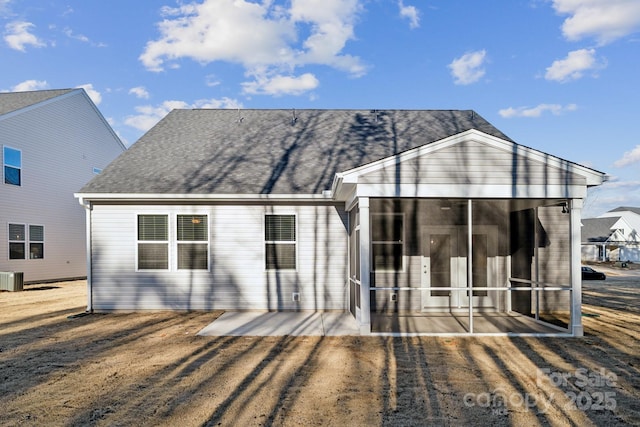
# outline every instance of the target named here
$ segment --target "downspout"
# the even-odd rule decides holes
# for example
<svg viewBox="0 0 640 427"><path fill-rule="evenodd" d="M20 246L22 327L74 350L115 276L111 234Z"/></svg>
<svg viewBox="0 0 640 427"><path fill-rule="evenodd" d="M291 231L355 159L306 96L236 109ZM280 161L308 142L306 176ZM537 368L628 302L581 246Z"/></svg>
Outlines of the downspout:
<svg viewBox="0 0 640 427"><path fill-rule="evenodd" d="M86 217L85 222L86 245L87 251L86 250L87 278L87 306L86 313L93 313L92 294L92 235L91 231L92 229L91 216L92 206L91 202L86 201L81 197L79 197L79 202L85 209L85 213Z"/></svg>

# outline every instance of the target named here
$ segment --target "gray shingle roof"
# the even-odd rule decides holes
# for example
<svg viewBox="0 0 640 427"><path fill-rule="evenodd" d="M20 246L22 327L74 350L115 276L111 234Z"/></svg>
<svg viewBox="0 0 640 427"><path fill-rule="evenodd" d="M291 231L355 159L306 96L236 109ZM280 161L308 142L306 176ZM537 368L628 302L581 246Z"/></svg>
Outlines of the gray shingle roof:
<svg viewBox="0 0 640 427"><path fill-rule="evenodd" d="M639 215L640 215L640 207L626 207L622 206L624 207L620 207L613 209L607 212L623 212L627 211L635 213Z"/></svg>
<svg viewBox="0 0 640 427"><path fill-rule="evenodd" d="M599 242L606 242L613 232L611 228L619 219L619 217L606 217L604 218L596 218L582 219L581 238L582 243Z"/></svg>
<svg viewBox="0 0 640 427"><path fill-rule="evenodd" d="M471 129L475 129L510 141L509 138L473 111L441 110L238 110L195 109L172 111L128 150L114 161L82 189L81 193L214 194L317 194L331 187L335 173L351 169Z"/></svg>
<svg viewBox="0 0 640 427"><path fill-rule="evenodd" d="M3 115L56 97L78 89L60 89L58 90L46 90L22 92L12 92L0 93L0 115Z"/></svg>

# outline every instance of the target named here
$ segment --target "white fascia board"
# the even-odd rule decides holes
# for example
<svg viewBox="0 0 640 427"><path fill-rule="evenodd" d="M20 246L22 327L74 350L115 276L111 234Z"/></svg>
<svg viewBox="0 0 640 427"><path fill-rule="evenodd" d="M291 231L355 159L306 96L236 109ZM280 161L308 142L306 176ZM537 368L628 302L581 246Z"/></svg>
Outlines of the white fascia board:
<svg viewBox="0 0 640 427"><path fill-rule="evenodd" d="M358 184L356 197L409 197L430 198L495 199L580 199L586 198L586 187L582 185L554 185L543 185L515 186L509 185L462 184L436 184L422 185L404 184L398 187L394 184L375 184Z"/></svg>
<svg viewBox="0 0 640 427"><path fill-rule="evenodd" d="M135 202L133 201L157 201L161 202L172 201L205 201L209 202L218 201L288 201L294 202L309 201L325 201L329 202L333 201L331 195L317 194L163 194L159 193L155 194L127 193L75 193L74 197L79 199L81 205L86 201L94 202L99 201Z"/></svg>
<svg viewBox="0 0 640 427"><path fill-rule="evenodd" d="M578 174L585 177L587 186L600 185L608 179L606 174L531 148L484 133L475 129L471 129L466 131L389 157L344 172L340 174L342 183L357 183L360 175L366 174L421 156L467 141L475 141L513 154L513 148L517 147L516 155L529 159L534 160L552 167Z"/></svg>

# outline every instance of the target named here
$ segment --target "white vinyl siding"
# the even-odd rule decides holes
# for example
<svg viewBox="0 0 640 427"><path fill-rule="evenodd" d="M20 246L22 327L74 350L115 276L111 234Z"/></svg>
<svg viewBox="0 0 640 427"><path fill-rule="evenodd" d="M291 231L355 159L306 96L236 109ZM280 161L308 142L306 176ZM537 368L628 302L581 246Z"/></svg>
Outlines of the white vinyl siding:
<svg viewBox="0 0 640 427"><path fill-rule="evenodd" d="M0 251L0 271L24 271L24 280L31 283L41 281L83 277L87 276L87 258L85 210L73 196L94 176L92 167L104 167L125 149L85 95L78 91L0 117L0 145L20 150L22 167L21 186L4 184L4 176L0 182L3 194L0 206ZM8 228L10 223L44 224L44 257L34 262L30 258L29 229L25 230L27 245L25 249L25 259L9 259ZM33 241L34 250L41 242Z"/></svg>
<svg viewBox="0 0 640 427"><path fill-rule="evenodd" d="M360 177L359 183L371 183L388 182L398 184L403 183L410 184L418 182L425 184L464 185L480 184L485 185L520 185L524 187L535 185L549 186L554 185L585 185L586 178L545 164L535 159L528 158L523 150L518 151L517 146L511 151L490 146L478 141L470 140L436 150L431 153L405 161L400 164L383 168Z"/></svg>
<svg viewBox="0 0 640 427"><path fill-rule="evenodd" d="M336 205L314 206L309 205L283 206L237 205L185 206L169 205L141 206L105 205L95 204L92 211L93 308L97 310L126 309L311 309L342 310L346 309L347 261L346 213ZM136 218L136 214L153 215L169 215L170 225L178 215L208 215L209 270L181 270L173 268L163 271L136 271ZM266 214L296 215L297 270L265 270L264 218ZM300 302L292 302L293 292L300 293Z"/></svg>

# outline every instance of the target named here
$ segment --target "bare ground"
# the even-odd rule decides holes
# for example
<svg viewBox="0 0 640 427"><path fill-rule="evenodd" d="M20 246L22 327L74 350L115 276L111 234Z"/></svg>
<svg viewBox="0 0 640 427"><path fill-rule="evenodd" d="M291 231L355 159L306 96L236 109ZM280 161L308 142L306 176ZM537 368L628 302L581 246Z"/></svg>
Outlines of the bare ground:
<svg viewBox="0 0 640 427"><path fill-rule="evenodd" d="M222 312L169 312L74 315L84 312L86 301L85 281L30 286L22 293L0 293L0 425L119 426L173 425L188 426L239 425L244 426L281 425L493 425L498 426L547 425L640 425L640 275L630 276L611 270L606 282L584 282L583 302L585 338L437 337L200 337L195 334Z"/></svg>

